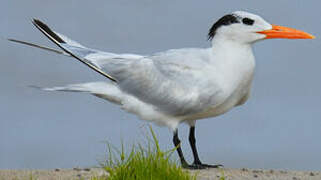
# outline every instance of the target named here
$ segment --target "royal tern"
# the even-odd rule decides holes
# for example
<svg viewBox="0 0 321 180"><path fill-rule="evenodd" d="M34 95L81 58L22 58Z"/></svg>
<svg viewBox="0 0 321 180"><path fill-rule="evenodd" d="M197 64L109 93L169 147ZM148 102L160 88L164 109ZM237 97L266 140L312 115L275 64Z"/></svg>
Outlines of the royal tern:
<svg viewBox="0 0 321 180"><path fill-rule="evenodd" d="M186 168L199 169L213 167L217 167L221 165L209 165L201 163L197 153L195 135L195 126L196 120L220 115L237 106L244 104L250 95L255 66L255 61L252 51L252 44L261 40L275 38L300 39L314 39L313 35L294 29L270 24L260 17L251 13L240 11L236 11L221 18L213 24L208 33L208 39L212 42L212 46L208 48L192 48L174 49L146 56L134 54L116 54L88 48L70 39L63 35L53 31L45 24L34 18L33 23L38 29L62 50L58 50L23 41L12 39L8 40L40 48L75 58L92 69L109 79L105 82L94 82L79 84L74 84L61 87L45 88L42 90L57 91L86 92L119 105L126 111L137 115L141 119L151 121L169 127L173 132L173 141L178 153L182 166ZM191 165L185 161L180 145L177 127L182 121L190 125L189 140L195 161Z"/></svg>

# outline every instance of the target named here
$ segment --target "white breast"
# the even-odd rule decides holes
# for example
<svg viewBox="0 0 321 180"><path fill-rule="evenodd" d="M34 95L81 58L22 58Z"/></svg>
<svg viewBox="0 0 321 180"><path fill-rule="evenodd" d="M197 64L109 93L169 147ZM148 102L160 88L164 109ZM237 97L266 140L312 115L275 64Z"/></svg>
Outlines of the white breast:
<svg viewBox="0 0 321 180"><path fill-rule="evenodd" d="M235 47L230 45L228 50L223 47L219 47L213 50L220 53L214 53L212 58L213 60L212 67L213 65L213 75L221 88L220 103L212 107L190 117L187 119L201 119L209 117L217 116L226 112L236 106L244 103L249 97L253 78L255 66L255 60L250 46Z"/></svg>

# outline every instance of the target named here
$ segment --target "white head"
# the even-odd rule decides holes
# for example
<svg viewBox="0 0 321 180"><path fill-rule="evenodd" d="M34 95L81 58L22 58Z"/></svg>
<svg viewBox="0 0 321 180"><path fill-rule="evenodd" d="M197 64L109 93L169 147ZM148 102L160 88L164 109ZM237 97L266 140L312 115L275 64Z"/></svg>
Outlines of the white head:
<svg viewBox="0 0 321 180"><path fill-rule="evenodd" d="M221 18L215 23L214 23L209 32L208 37L210 40L219 38L225 41L226 40L235 41L235 42L251 44L259 40L274 38L304 39L313 39L315 36L293 29L280 26L272 25L265 21L264 19L257 15L242 11L237 11L230 14L226 15Z"/></svg>

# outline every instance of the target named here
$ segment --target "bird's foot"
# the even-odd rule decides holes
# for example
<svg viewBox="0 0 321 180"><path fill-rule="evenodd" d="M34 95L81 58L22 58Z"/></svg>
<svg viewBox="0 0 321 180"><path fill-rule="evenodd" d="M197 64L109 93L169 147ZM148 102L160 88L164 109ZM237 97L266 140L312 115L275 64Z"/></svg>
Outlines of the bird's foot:
<svg viewBox="0 0 321 180"><path fill-rule="evenodd" d="M182 164L183 169L184 168L193 170L194 168L194 170L199 169L204 169L215 168L219 168L224 166L220 164L214 165L205 164L201 163L194 163L190 165L186 163L187 164Z"/></svg>

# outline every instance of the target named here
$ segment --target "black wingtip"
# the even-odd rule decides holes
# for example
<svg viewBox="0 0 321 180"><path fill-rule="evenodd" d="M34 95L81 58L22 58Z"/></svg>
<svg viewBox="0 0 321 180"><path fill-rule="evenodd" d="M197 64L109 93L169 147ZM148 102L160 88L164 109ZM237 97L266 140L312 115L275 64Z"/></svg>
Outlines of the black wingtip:
<svg viewBox="0 0 321 180"><path fill-rule="evenodd" d="M36 27L51 37L59 43L66 43L66 42L50 29L46 24L41 21L37 19L33 19L32 22Z"/></svg>

